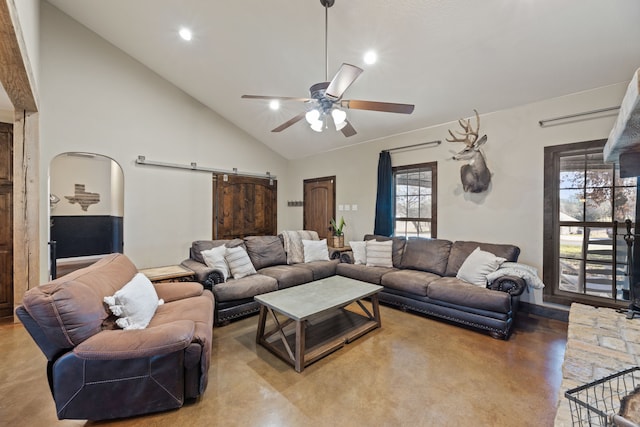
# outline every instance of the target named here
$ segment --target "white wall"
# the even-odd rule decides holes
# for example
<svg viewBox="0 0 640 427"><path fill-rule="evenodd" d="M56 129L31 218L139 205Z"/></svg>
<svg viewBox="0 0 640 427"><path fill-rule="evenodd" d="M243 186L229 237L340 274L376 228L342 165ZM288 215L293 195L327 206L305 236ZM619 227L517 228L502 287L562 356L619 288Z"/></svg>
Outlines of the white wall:
<svg viewBox="0 0 640 427"><path fill-rule="evenodd" d="M211 174L141 166L134 164L138 154L152 160L182 164L197 162L200 166L260 173L269 170L282 182L286 181L287 161L215 113L44 1L40 13L40 79L41 195L48 195L49 162L57 155L64 152L92 152L110 157L122 166L124 174L124 251L139 268L178 263L187 256L191 240L211 238L212 208ZM41 204L41 280L47 279L48 202ZM283 192L278 196L279 230L285 218L284 197Z"/></svg>
<svg viewBox="0 0 640 427"><path fill-rule="evenodd" d="M39 22L40 0L8 0L15 5L17 14L27 58L31 65L29 69L33 74L29 78L35 92L36 101L38 98L39 74Z"/></svg>
<svg viewBox="0 0 640 427"><path fill-rule="evenodd" d="M361 240L364 234L373 232L374 222L378 155L381 150L435 140L444 141L439 147L392 153L392 166L438 161L438 237L451 240L473 240L498 243L513 243L521 248L520 261L535 266L542 272L543 240L543 155L545 146L607 138L616 115L562 125L542 128L538 124L539 120L606 107L619 105L628 82L615 85L488 114L481 114L480 132L489 136L483 150L493 176L491 190L478 196L462 192L459 170L463 163L451 160L452 152L461 150L464 144L446 142L447 129L458 129L458 123L449 123L300 160L291 163L286 198L292 200L302 200L302 183L303 179L336 174L336 204L358 204L358 211L340 212L347 223L345 238ZM536 291L531 294L524 294L524 301L542 304L542 291ZM302 227L302 213L291 217L288 228ZM462 117L472 117L473 111L460 111Z"/></svg>

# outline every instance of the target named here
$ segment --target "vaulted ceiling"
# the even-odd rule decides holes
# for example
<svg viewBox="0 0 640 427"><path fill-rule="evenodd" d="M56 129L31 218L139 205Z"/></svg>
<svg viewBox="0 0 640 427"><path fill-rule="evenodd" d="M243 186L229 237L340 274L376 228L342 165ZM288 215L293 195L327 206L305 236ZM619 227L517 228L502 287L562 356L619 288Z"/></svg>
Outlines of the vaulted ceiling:
<svg viewBox="0 0 640 427"><path fill-rule="evenodd" d="M416 104L412 115L348 110L348 118L358 133L348 139L331 128L317 134L302 120L279 134L270 130L305 110L305 103L285 102L277 112L269 109L267 101L240 99L243 94L307 97L310 85L325 80L325 11L319 0L245 0L239 1L165 0L48 0L48 1L283 156L297 158L471 116L474 108L486 113L629 80L640 64L640 2L633 0L339 0L329 10L328 40L329 80L343 61L362 67L365 71L346 93L344 98ZM363 64L363 54L371 48L378 53L378 62L372 65ZM193 31L193 39L188 43L177 36L181 26Z"/></svg>

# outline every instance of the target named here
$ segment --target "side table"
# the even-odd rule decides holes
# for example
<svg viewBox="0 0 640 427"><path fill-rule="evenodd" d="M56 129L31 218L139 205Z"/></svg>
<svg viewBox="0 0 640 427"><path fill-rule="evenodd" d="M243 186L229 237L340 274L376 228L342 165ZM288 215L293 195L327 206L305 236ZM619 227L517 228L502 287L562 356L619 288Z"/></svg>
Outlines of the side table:
<svg viewBox="0 0 640 427"><path fill-rule="evenodd" d="M139 270L139 272L144 274L153 283L176 282L180 282L195 281L195 274L193 271L179 265L170 265L172 266L167 266L143 269Z"/></svg>
<svg viewBox="0 0 640 427"><path fill-rule="evenodd" d="M342 247L328 247L329 253L329 258L332 259L340 259L340 257L343 252L347 252L352 250L350 246L344 246Z"/></svg>

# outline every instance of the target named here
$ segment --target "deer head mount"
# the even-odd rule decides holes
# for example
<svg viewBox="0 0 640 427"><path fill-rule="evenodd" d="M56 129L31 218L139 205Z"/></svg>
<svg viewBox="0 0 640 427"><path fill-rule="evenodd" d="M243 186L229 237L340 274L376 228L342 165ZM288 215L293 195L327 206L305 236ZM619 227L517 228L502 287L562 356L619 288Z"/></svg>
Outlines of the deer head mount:
<svg viewBox="0 0 640 427"><path fill-rule="evenodd" d="M491 181L491 173L488 168L480 148L487 140L486 134L479 138L479 131L480 121L478 112L474 109L476 120L476 127L474 130L471 124L471 118L466 120L460 119L458 121L464 132L454 131L461 136L456 136L451 130L447 130L452 138L445 139L449 142L461 142L465 143L465 148L453 156L453 159L458 160L468 161L468 163L462 166L460 170L461 179L464 191L474 193L479 193L487 190Z"/></svg>

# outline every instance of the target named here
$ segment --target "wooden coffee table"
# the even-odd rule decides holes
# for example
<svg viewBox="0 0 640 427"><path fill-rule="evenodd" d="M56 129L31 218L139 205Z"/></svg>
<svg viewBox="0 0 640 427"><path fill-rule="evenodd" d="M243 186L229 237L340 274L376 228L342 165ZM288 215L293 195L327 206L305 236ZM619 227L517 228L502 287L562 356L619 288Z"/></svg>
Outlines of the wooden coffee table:
<svg viewBox="0 0 640 427"><path fill-rule="evenodd" d="M293 287L256 296L255 300L261 303L256 342L287 362L293 365L297 372L302 372L303 368L372 330L381 327L378 296L383 287L340 276L328 278ZM362 313L344 308L355 302L360 307ZM269 315L273 321L270 329L266 331L266 322ZM370 309L362 302L365 297L370 297Z"/></svg>

